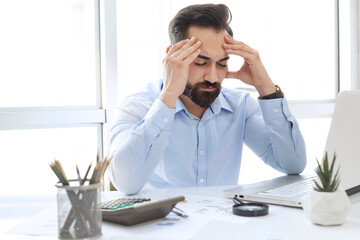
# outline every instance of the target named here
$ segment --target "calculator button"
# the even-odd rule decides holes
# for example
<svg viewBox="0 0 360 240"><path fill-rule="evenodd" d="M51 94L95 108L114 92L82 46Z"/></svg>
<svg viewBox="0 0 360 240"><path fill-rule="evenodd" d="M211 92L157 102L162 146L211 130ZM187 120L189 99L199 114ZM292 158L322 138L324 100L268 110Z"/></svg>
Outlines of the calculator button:
<svg viewBox="0 0 360 240"><path fill-rule="evenodd" d="M124 208L125 207L134 205L134 203L129 203L127 204L119 205L115 207L109 208L111 210L115 210L120 208Z"/></svg>
<svg viewBox="0 0 360 240"><path fill-rule="evenodd" d="M151 199L149 198L121 198L119 199L112 200L105 202L101 203L101 208L105 209L114 210L131 206L135 204L135 203L138 204L145 202L151 201Z"/></svg>

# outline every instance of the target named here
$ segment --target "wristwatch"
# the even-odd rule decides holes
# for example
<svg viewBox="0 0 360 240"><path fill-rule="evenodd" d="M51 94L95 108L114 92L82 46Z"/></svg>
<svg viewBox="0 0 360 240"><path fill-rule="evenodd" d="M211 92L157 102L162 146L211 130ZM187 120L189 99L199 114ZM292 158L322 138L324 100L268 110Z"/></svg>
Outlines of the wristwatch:
<svg viewBox="0 0 360 240"><path fill-rule="evenodd" d="M265 96L261 97L258 98L262 100L270 99L283 98L284 96L284 95L281 89L278 85L275 85L276 89L276 91L275 92Z"/></svg>

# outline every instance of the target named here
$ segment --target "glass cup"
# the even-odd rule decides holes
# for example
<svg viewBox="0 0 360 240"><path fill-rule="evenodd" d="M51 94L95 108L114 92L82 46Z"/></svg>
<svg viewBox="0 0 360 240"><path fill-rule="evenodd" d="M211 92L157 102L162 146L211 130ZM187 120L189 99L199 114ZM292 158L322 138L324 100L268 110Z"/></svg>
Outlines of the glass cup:
<svg viewBox="0 0 360 240"><path fill-rule="evenodd" d="M101 209L99 205L100 203L100 193L99 191L101 183L91 184L87 181L81 186L77 180L69 180L70 185L63 185L59 182L56 186L58 190L57 193L58 217L58 223L59 239L96 239L102 235L101 231L102 217Z"/></svg>

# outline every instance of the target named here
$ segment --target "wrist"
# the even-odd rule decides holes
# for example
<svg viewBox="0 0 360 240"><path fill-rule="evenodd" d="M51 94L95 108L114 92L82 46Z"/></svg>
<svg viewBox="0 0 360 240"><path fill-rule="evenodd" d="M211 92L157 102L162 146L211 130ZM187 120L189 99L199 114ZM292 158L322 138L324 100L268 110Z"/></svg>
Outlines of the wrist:
<svg viewBox="0 0 360 240"><path fill-rule="evenodd" d="M255 87L259 94L260 98L271 94L275 92L276 92L277 88L275 84L271 82L271 83L264 85L259 86L255 86Z"/></svg>
<svg viewBox="0 0 360 240"><path fill-rule="evenodd" d="M177 93L172 93L167 91L163 89L160 94L158 98L166 105L167 105L168 108L173 109L174 109L178 98L179 98L179 95L175 94Z"/></svg>
<svg viewBox="0 0 360 240"><path fill-rule="evenodd" d="M281 89L278 85L275 85L276 89L276 91L270 94L260 97L258 98L262 100L270 99L283 98L284 96L284 95Z"/></svg>

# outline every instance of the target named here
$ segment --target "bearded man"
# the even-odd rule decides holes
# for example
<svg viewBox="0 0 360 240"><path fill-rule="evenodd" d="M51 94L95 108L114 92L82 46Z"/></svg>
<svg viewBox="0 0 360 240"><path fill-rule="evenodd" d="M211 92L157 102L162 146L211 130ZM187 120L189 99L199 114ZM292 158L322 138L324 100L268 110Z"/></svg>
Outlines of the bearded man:
<svg viewBox="0 0 360 240"><path fill-rule="evenodd" d="M306 166L305 144L296 120L289 110L287 102L280 88L273 83L261 61L258 52L244 43L233 38L233 32L229 25L231 18L231 13L227 6L220 4L189 5L178 12L169 24L169 33L171 44L163 61L164 71L164 78L157 82L148 84L143 90L128 97L122 102L116 111L111 130L111 154L114 156L109 169L112 182L117 189L127 194L135 194L144 187L151 188L190 187L221 185L235 185L238 181L244 143L268 165L285 174L300 174ZM225 78L235 78L255 87L259 95L258 100L251 97L248 92L222 88L221 84ZM231 54L244 58L244 64L235 72L228 71L227 65Z"/></svg>

